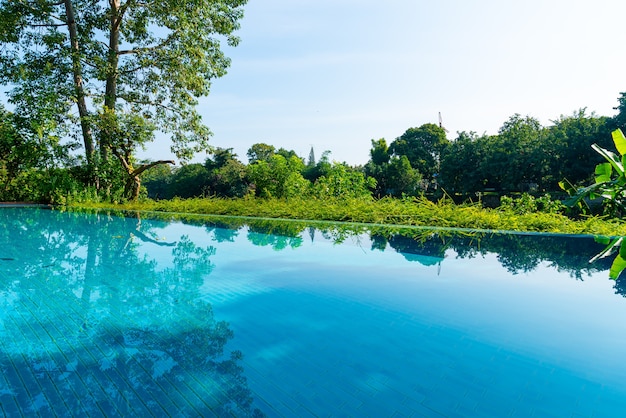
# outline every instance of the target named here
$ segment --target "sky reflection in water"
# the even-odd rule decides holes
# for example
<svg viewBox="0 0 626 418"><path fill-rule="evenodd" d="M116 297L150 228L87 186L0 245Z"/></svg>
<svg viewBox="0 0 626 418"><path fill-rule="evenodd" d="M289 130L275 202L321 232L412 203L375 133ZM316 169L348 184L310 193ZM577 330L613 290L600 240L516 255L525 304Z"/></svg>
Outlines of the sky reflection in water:
<svg viewBox="0 0 626 418"><path fill-rule="evenodd" d="M623 282L607 279L610 258L588 263L604 247L590 238L411 230L409 236L382 230L356 233L328 224L317 229L302 223L201 217L184 222L133 215L119 217L104 213L63 213L44 209L1 209L0 300L0 403L3 414L32 413L142 414L267 416L424 414L501 416L505 414L611 414L626 407L626 390L622 389L626 368L620 360L626 350L626 302Z"/></svg>

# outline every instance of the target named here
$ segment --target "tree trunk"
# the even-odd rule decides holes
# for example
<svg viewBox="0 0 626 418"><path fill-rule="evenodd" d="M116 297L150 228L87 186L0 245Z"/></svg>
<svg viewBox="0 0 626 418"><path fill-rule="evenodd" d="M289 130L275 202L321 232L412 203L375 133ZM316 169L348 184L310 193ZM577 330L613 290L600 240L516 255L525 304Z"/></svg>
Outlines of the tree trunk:
<svg viewBox="0 0 626 418"><path fill-rule="evenodd" d="M145 171L155 166L163 164L175 164L175 161L171 160L160 160L146 164L142 164L136 169L132 167L127 159L114 148L112 150L114 155L118 158L126 172L127 176L124 192L124 197L134 201L138 199L140 191L141 181L140 175Z"/></svg>
<svg viewBox="0 0 626 418"><path fill-rule="evenodd" d="M109 0L110 8L109 46L107 60L107 68L105 94L104 101L104 108L115 113L115 106L117 98L117 79L118 75L120 26L122 17L120 14L120 0ZM100 150L103 161L108 160L109 150L111 145L106 131L101 139Z"/></svg>
<svg viewBox="0 0 626 418"><path fill-rule="evenodd" d="M93 159L95 151L92 129L88 121L88 112L85 97L83 82L82 65L80 59L80 49L73 5L71 0L64 1L71 46L72 68L78 109L87 162L91 169L94 163Z"/></svg>

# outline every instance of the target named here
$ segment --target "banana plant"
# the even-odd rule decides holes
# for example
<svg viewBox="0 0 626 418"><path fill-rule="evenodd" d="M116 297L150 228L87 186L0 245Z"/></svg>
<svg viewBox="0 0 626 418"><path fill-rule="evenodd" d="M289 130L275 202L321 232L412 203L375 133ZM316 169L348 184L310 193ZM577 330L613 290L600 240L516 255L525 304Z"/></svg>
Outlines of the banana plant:
<svg viewBox="0 0 626 418"><path fill-rule="evenodd" d="M596 237L595 241L607 245L602 251L592 258L589 262L592 263L599 259L607 257L617 252L609 271L609 277L612 279L617 280L620 275L626 268L626 246L624 243L624 237L611 238L607 237Z"/></svg>
<svg viewBox="0 0 626 418"><path fill-rule="evenodd" d="M619 155L596 144L591 145L593 149L605 158L606 162L598 164L595 169L595 181L593 185L578 189L567 180L559 181L559 186L568 193L571 197L562 203L567 207L579 207L584 211L589 209L587 202L588 199L592 200L600 197L604 199L605 206L610 214L616 216L626 214L626 177L625 173L626 159L626 138L621 130L618 129L612 132L612 138Z"/></svg>

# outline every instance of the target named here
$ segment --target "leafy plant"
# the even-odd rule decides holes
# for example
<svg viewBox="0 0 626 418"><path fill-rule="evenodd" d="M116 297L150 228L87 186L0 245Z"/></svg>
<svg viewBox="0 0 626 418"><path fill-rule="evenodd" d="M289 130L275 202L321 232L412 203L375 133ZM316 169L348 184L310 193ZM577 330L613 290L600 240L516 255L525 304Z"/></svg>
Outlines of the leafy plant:
<svg viewBox="0 0 626 418"><path fill-rule="evenodd" d="M615 220L597 217L587 217L578 221L557 213L544 213L540 212L517 215L509 211L486 209L479 204L468 204L458 205L448 200L432 202L423 197L409 197L405 199L385 198L377 200L358 198L334 198L330 196L323 199L293 197L280 199L274 198L257 198L249 196L240 199L209 198L158 200L145 200L115 204L103 202L71 202L72 206L86 208L107 208L178 213L187 213L238 216L326 221L355 222L366 224L391 224L418 227L437 227L494 230L547 232L612 236L626 235L626 223Z"/></svg>
<svg viewBox="0 0 626 418"><path fill-rule="evenodd" d="M563 202L565 206L572 208L578 207L585 211L590 210L587 200L591 200L602 197L606 213L613 216L620 216L626 213L626 177L624 168L626 161L626 138L621 130L618 129L612 132L612 138L619 155L596 144L591 145L593 149L605 158L607 162L598 164L595 169L595 184L579 189L566 180L559 182L559 186L572 196Z"/></svg>
<svg viewBox="0 0 626 418"><path fill-rule="evenodd" d="M596 237L596 241L606 245L603 251L602 251L590 260L590 264L597 260L607 257L617 252L609 271L609 277L612 279L617 280L620 275L626 268L626 245L624 245L624 237L611 238L605 237Z"/></svg>
<svg viewBox="0 0 626 418"><path fill-rule="evenodd" d="M561 202L559 201L552 200L549 194L536 198L528 193L524 193L518 198L514 198L507 196L502 196L501 201L500 208L506 211L507 210L519 215L538 212L547 213L559 213L563 206Z"/></svg>

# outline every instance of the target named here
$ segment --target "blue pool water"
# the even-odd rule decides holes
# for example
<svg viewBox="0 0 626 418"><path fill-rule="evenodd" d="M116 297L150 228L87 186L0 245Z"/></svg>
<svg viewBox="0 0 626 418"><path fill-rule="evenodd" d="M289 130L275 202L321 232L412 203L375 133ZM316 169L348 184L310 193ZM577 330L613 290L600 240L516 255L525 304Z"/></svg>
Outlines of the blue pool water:
<svg viewBox="0 0 626 418"><path fill-rule="evenodd" d="M391 232L347 233L328 224L317 229L298 223L276 223L207 218L187 222L152 219L147 215L114 216L109 214L65 213L53 210L1 208L0 217L0 416L289 416L604 417L621 416L626 407L626 284L608 279L609 256L590 265L588 261L605 247L591 238L548 235L522 235L412 230L413 237Z"/></svg>

